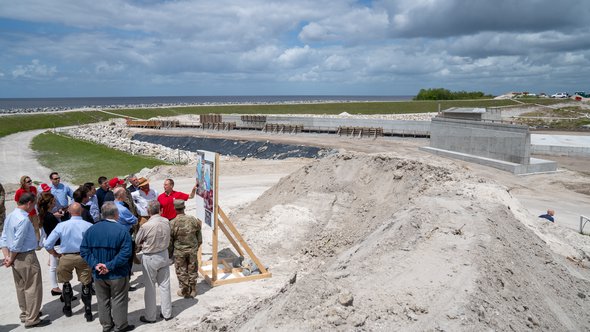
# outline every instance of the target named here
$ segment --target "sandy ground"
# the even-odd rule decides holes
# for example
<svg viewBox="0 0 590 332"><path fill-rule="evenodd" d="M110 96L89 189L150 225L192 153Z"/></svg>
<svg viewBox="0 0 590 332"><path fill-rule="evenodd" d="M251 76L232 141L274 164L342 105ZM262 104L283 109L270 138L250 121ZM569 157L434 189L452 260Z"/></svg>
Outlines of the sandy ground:
<svg viewBox="0 0 590 332"><path fill-rule="evenodd" d="M211 288L201 281L197 300L184 300L173 295L174 320L147 325L138 322L144 305L140 271L131 280L141 288L130 294L129 319L141 331L158 331L165 329L215 331L232 330L427 330L431 331L476 330L587 330L590 325L590 239L576 233L580 214L590 215L589 174L590 160L559 158L560 172L519 177L483 166L438 157L419 151L418 147L428 144L427 140L390 138L377 140L344 138L322 135L264 135L257 133L207 133L207 135L314 145L335 148L341 153L316 161L298 159L282 161L222 158L220 175L220 202L264 264L269 266L274 277L265 280ZM86 324L79 302L71 318L63 317L59 300L49 295L48 279L44 270L44 311L55 322L44 330L74 331L87 327L99 330L98 320ZM0 316L0 331L21 331L10 269L0 269L0 274L7 284L0 292L6 304ZM144 172L160 192L164 178L174 177L179 190L188 191L192 184L192 166L170 167L166 166ZM45 171L31 158L19 168L8 165L5 157L0 163L3 179L17 179L24 172L45 176ZM556 210L557 223L551 224L536 217L549 207ZM31 155L26 146L33 134L19 134L19 152ZM205 227L204 253L210 252L211 229ZM47 269L47 253L37 252L43 268ZM172 294L177 293L177 280L172 272ZM14 145L2 145L4 155L10 152ZM189 214L196 208L191 201Z"/></svg>

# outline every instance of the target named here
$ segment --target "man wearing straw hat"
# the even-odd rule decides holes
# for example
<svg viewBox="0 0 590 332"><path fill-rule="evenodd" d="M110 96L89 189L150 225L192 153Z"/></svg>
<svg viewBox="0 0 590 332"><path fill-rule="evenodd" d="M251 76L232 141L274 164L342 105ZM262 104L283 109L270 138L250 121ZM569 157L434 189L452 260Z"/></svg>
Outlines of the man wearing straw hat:
<svg viewBox="0 0 590 332"><path fill-rule="evenodd" d="M142 225L149 219L148 206L149 202L156 201L158 196L158 194L156 190L150 188L149 179L142 177L138 178L138 184L139 190L131 192L131 196L136 206L137 211L141 218L139 224Z"/></svg>

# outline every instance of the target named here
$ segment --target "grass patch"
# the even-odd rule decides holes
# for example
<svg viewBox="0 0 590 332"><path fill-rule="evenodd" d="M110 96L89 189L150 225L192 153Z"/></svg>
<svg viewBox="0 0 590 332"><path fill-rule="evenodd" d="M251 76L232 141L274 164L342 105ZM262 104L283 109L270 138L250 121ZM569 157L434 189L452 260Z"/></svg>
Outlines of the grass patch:
<svg viewBox="0 0 590 332"><path fill-rule="evenodd" d="M47 132L35 137L32 142L32 149L38 153L38 159L41 164L60 173L69 182L76 184L81 184L85 182L96 182L99 176L105 176L109 178L138 172L145 167L150 168L167 163L162 161L145 157L132 155L90 142L75 139L68 136Z"/></svg>
<svg viewBox="0 0 590 332"><path fill-rule="evenodd" d="M113 115L98 111L85 111L83 112L62 112L50 114L46 113L42 114L24 114L0 116L0 137L6 136L18 132L37 129L42 129L85 124L104 121L114 117Z"/></svg>

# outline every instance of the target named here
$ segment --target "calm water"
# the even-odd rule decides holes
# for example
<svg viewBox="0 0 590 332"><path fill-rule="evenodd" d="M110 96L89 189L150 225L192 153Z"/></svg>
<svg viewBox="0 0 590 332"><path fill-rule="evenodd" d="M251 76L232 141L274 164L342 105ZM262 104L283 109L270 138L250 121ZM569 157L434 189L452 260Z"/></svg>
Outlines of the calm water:
<svg viewBox="0 0 590 332"><path fill-rule="evenodd" d="M133 106L131 105L183 105L187 104L192 105L222 104L269 103L298 103L328 101L344 102L365 101L397 101L410 100L413 96L163 96L159 97L100 97L78 98L0 98L0 110L29 109L29 110L40 109L64 109L86 107Z"/></svg>

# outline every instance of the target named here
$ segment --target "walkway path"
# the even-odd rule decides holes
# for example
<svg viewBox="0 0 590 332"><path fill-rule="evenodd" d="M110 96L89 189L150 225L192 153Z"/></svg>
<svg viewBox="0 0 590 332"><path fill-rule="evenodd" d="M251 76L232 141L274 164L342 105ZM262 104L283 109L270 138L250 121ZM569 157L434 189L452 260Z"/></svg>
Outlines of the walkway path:
<svg viewBox="0 0 590 332"><path fill-rule="evenodd" d="M38 181L47 182L50 170L40 164L37 160L34 152L30 148L31 141L36 136L46 131L46 129L42 129L16 133L0 138L0 183L4 184L9 183L18 183L21 176L26 175L30 176L33 181Z"/></svg>

